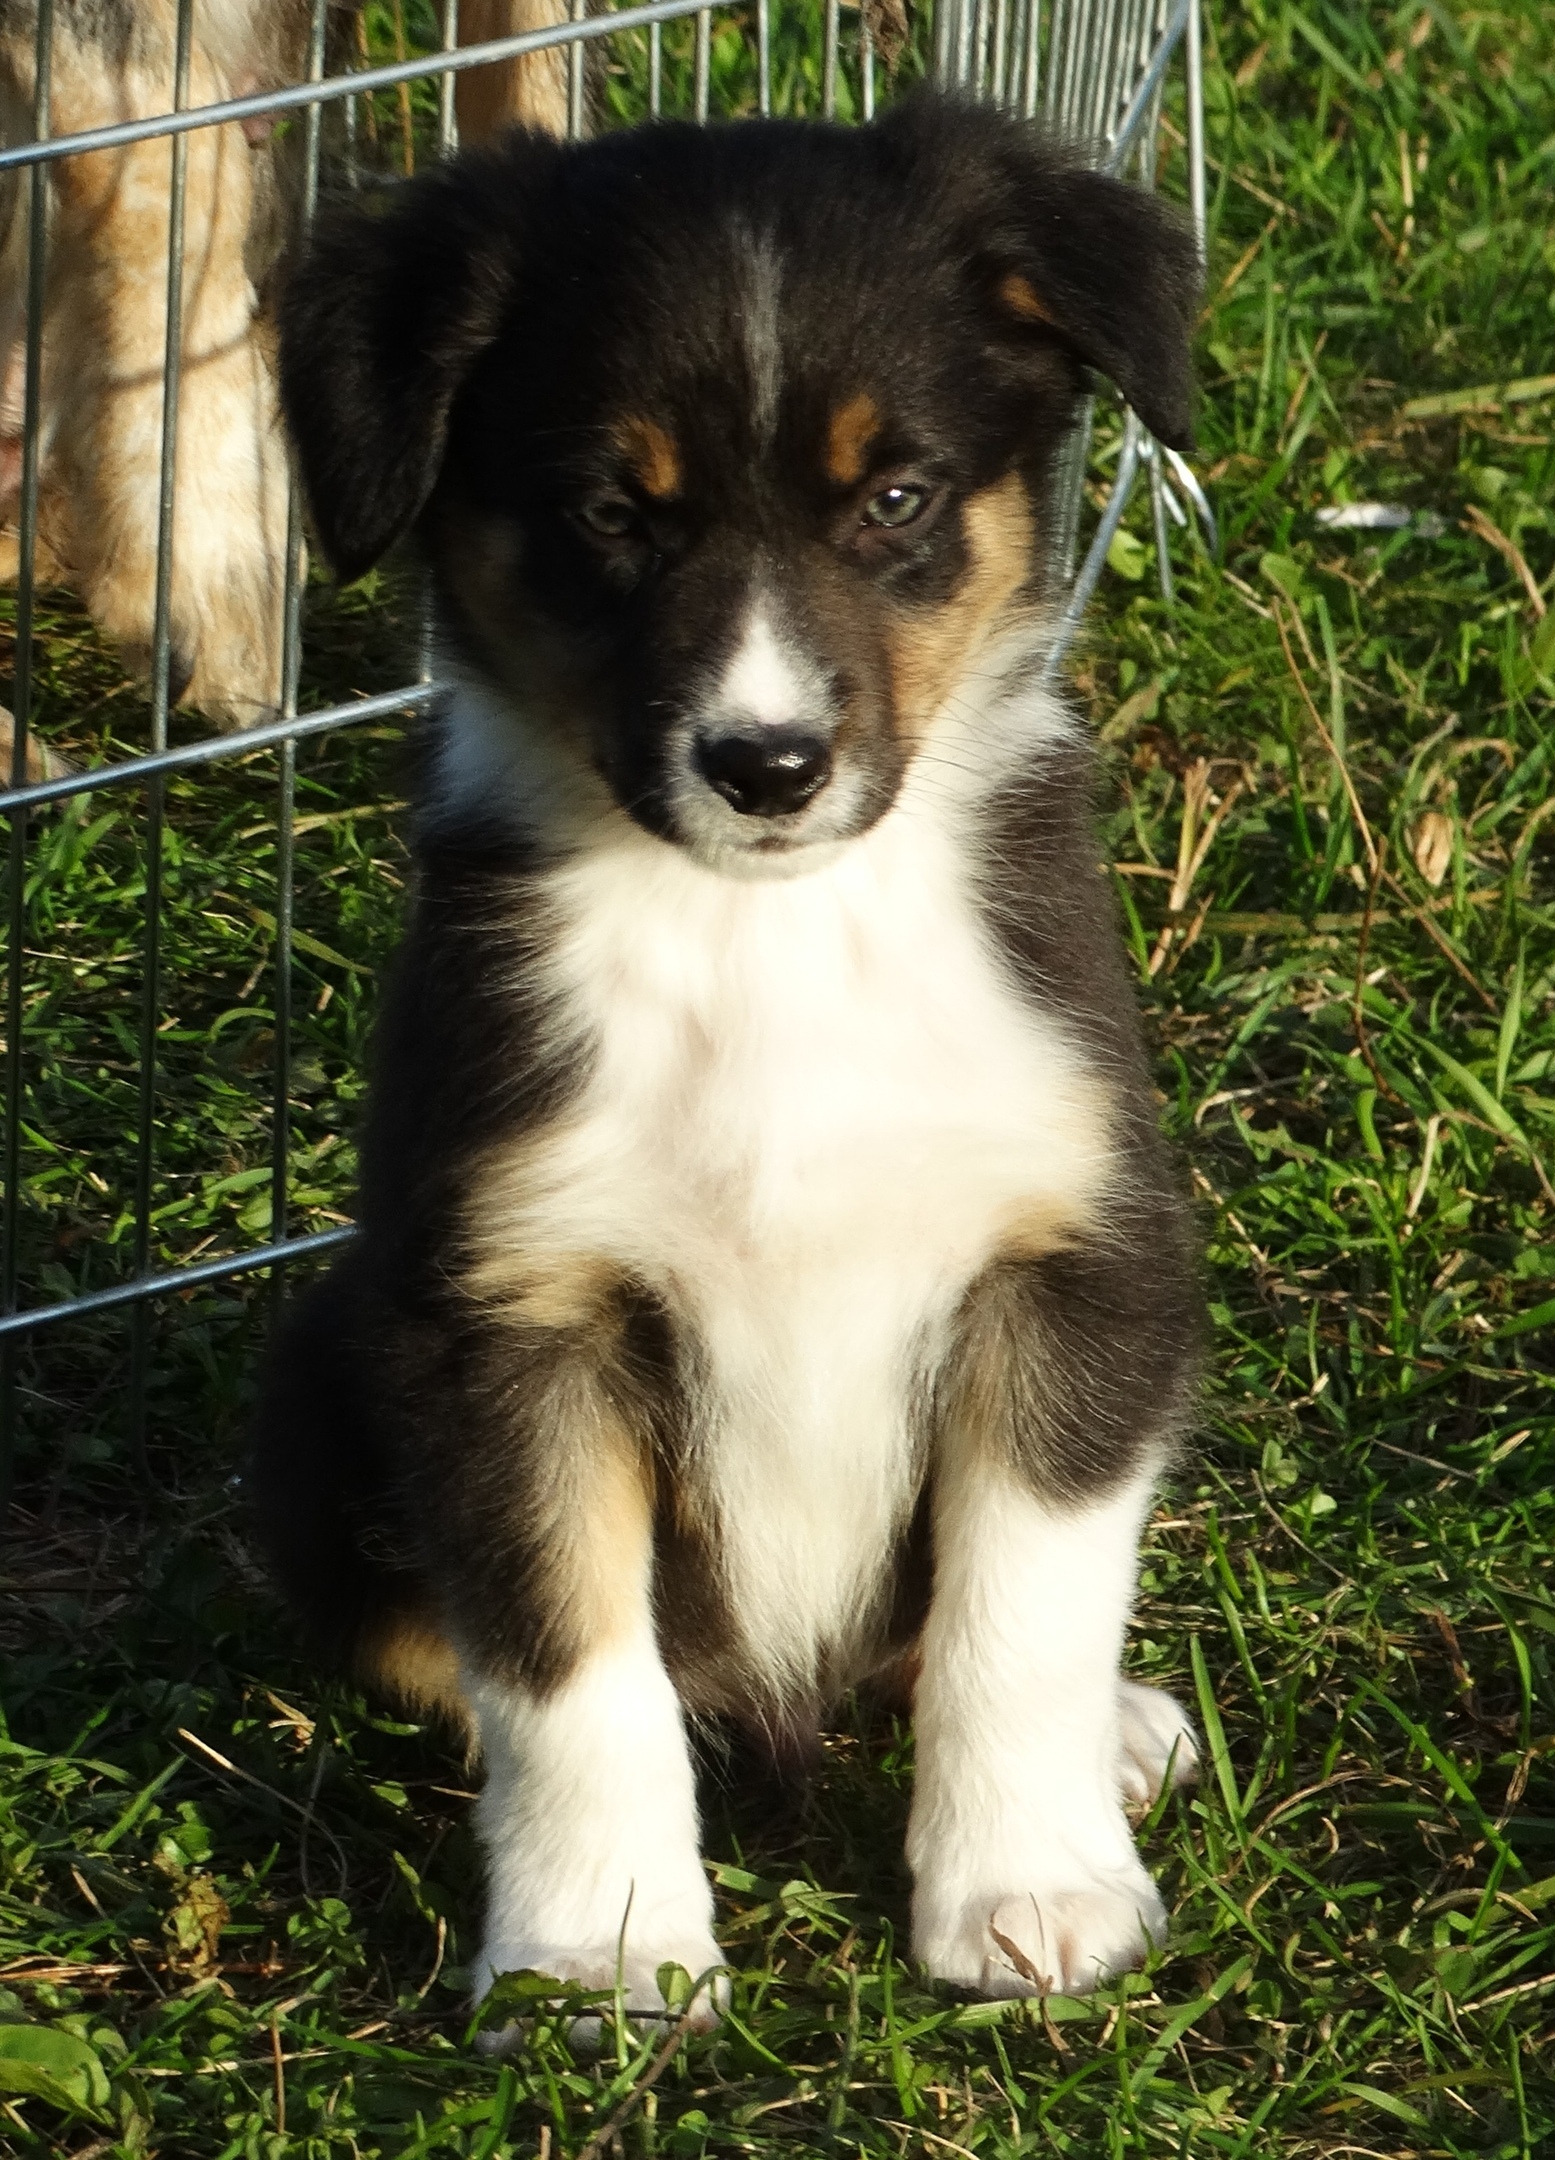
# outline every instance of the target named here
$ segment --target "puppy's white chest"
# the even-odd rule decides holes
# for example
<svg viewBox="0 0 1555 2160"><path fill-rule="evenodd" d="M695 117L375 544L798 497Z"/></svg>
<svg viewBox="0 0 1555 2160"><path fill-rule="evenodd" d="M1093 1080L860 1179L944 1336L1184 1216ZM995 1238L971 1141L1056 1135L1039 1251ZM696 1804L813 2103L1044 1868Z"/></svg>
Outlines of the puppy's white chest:
<svg viewBox="0 0 1555 2160"><path fill-rule="evenodd" d="M607 1259L653 1286L699 1346L693 1468L720 1517L729 1587L753 1645L790 1687L857 1626L917 1488L912 1397L967 1283L1002 1243L1083 1212L1106 1176L1105 1124L1095 1081L1072 1042L1021 1005L985 942L945 841L896 813L828 868L792 882L732 883L651 845L571 873L559 897L573 928L559 948L559 990L598 1048L589 1084L547 1171L546 1236Z"/></svg>
<svg viewBox="0 0 1555 2160"><path fill-rule="evenodd" d="M946 841L896 813L828 868L801 879L746 884L716 877L651 843L574 873L559 967L564 997L598 1050L572 1143L568 1185L613 1218L610 1255L686 1292L707 1273L775 1265L804 1274L890 1255L894 1267L962 1277L1017 1219L1040 1207L1083 1207L1105 1172L1105 1130L1097 1083L1071 1039L1020 1003L985 940Z"/></svg>

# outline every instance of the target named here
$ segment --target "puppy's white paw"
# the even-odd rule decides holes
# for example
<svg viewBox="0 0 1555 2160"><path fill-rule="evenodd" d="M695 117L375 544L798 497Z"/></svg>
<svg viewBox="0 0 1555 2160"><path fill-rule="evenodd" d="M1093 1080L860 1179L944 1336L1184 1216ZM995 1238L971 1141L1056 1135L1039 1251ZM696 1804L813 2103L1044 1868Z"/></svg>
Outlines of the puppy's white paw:
<svg viewBox="0 0 1555 2160"><path fill-rule="evenodd" d="M668 1962L681 1966L699 1987L689 2010L688 2031L708 2031L717 2025L728 2003L729 1988L719 1947L709 1936L678 1943L667 1943L652 1951L629 1948L622 1957L616 1943L578 1951L523 1942L491 1942L483 1951L474 1969L474 2002L482 2002L499 1974L518 1971L534 1971L577 1983L589 1990L615 1990L619 1970L625 2014L636 2024L665 2025L684 2013L671 2010L658 1983L658 1970ZM597 2055L613 2024L613 2011L607 2006L575 2020L569 2030L569 2043L579 2056ZM522 2046L527 2030L521 2023L479 2033L475 2043L480 2054L508 2056Z"/></svg>
<svg viewBox="0 0 1555 2160"><path fill-rule="evenodd" d="M954 1924L917 1946L931 1976L997 1999L1051 1993L1086 1994L1118 1973L1139 1968L1152 1946L1166 1938L1166 1914L1154 1885L1142 1865L992 1898L985 1896L968 1901Z"/></svg>
<svg viewBox="0 0 1555 2160"><path fill-rule="evenodd" d="M1160 1690L1121 1679L1119 1683L1119 1788L1126 1807L1146 1809L1158 1798L1169 1775L1173 1787L1193 1782L1200 1772L1200 1755L1195 1731L1185 1711L1172 1696Z"/></svg>

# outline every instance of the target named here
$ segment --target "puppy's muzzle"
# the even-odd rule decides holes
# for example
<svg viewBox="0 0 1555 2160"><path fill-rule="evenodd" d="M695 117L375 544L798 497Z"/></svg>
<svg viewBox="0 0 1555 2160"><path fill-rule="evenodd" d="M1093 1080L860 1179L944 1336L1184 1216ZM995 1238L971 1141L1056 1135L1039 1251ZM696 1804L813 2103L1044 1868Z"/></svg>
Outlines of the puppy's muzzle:
<svg viewBox="0 0 1555 2160"><path fill-rule="evenodd" d="M741 816L772 818L793 814L804 808L827 783L833 766L829 746L813 733L791 728L764 727L759 735L743 732L701 732L692 746L695 767L711 788Z"/></svg>

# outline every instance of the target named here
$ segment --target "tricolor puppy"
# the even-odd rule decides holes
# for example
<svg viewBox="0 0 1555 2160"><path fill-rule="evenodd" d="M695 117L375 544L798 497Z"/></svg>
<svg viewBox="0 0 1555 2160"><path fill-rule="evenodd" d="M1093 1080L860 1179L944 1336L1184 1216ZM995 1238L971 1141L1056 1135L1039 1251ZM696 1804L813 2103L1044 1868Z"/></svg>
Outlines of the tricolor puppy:
<svg viewBox="0 0 1555 2160"><path fill-rule="evenodd" d="M524 133L320 226L283 313L283 387L320 542L348 578L413 530L430 567L450 698L434 732L417 820L418 893L379 1040L357 1245L293 1318L276 1349L261 1428L260 1501L281 1579L318 1633L361 1672L469 1722L487 1766L477 1817L491 1885L480 1976L526 1966L609 1986L622 1936L628 2003L651 2013L660 1963L716 1965L687 1728L709 1712L792 1736L849 1687L908 1657L917 1674L913 1948L933 1977L990 1994L1082 1989L1141 1960L1164 1915L1124 1814L1194 1756L1181 1711L1119 1675L1142 1518L1191 1402L1197 1308L1185 1218L1164 1153L1091 821L1092 757L1076 716L1038 680L1053 617L1043 575L1055 456L1096 366L1167 442L1187 441L1196 253L1176 217L991 112L919 97L864 130L790 123L650 127L570 148Z"/></svg>

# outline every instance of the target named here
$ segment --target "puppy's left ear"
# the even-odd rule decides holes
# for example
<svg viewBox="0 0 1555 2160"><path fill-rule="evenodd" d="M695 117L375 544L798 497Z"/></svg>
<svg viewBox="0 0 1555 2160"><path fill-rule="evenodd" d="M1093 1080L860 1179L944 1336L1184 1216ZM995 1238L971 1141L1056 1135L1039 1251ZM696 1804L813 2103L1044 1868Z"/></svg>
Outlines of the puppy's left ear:
<svg viewBox="0 0 1555 2160"><path fill-rule="evenodd" d="M1182 215L1152 195L1080 166L1064 164L1036 144L1012 158L1019 200L1009 202L1013 216L984 260L992 304L1013 332L1049 333L1069 345L1082 361L1108 376L1154 436L1179 451L1192 448L1192 337L1202 291L1202 266L1191 230Z"/></svg>
<svg viewBox="0 0 1555 2160"><path fill-rule="evenodd" d="M1100 174L1081 162L1077 152L989 105L921 89L894 104L877 127L877 141L910 172L931 176L935 209L978 288L982 306L1001 343L1016 348L1056 339L1075 358L1109 376L1153 434L1176 449L1191 447L1191 345L1203 274L1192 232L1182 215L1148 193Z"/></svg>

